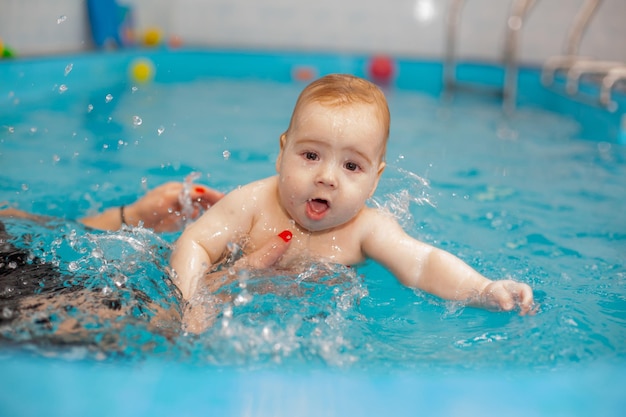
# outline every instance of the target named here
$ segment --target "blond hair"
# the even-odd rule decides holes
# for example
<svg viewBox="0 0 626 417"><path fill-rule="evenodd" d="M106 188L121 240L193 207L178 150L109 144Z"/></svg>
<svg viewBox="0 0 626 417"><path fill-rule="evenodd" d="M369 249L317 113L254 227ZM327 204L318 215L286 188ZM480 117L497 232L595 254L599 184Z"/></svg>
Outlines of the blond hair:
<svg viewBox="0 0 626 417"><path fill-rule="evenodd" d="M308 104L314 102L330 106L343 106L355 103L370 104L374 105L385 132L384 143L384 149L386 149L390 125L390 114L386 98L381 90L374 84L362 78L347 74L330 74L316 80L311 83L302 91L297 100L292 114L289 126L286 133L290 131L295 123L298 114L301 109Z"/></svg>

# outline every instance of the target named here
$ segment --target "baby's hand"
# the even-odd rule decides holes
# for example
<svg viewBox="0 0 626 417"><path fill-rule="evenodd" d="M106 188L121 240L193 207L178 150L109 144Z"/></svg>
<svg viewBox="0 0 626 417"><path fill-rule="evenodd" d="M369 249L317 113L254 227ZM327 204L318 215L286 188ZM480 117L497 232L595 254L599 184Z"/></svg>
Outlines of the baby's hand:
<svg viewBox="0 0 626 417"><path fill-rule="evenodd" d="M518 307L521 315L532 314L536 314L536 307L534 303L532 288L526 284L517 282L512 280L500 280L493 281L486 286L481 293L480 298L481 304L487 308L492 308L505 311L510 311Z"/></svg>

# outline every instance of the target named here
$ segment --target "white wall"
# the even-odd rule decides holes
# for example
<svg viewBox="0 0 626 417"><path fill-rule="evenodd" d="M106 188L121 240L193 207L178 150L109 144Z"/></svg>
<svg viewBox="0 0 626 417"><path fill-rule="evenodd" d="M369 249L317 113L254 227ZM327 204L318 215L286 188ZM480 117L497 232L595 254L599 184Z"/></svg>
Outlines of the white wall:
<svg viewBox="0 0 626 417"><path fill-rule="evenodd" d="M125 0L117 0L121 3L133 5L139 32L151 27L159 27L165 39L173 35L179 36L188 45L200 46L352 52L381 52L414 57L440 58L444 50L445 16L451 0ZM92 48L84 0L0 0L0 38L20 55L31 55L81 51ZM521 61L538 65L548 57L562 53L568 28L583 0L539 0L527 19L522 35L520 50ZM467 0L460 29L458 53L466 59L500 60L506 19L511 1L503 0ZM626 0L604 0L585 36L580 51L584 55L626 62Z"/></svg>

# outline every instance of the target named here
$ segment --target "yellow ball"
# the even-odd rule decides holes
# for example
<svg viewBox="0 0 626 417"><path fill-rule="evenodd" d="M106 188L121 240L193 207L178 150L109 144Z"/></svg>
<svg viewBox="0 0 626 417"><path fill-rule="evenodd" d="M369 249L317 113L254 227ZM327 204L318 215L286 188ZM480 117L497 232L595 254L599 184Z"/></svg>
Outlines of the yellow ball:
<svg viewBox="0 0 626 417"><path fill-rule="evenodd" d="M144 41L145 45L150 46L154 46L158 45L161 41L161 33L159 29L155 28L150 28L145 31L144 36Z"/></svg>
<svg viewBox="0 0 626 417"><path fill-rule="evenodd" d="M130 68L130 75L133 81L140 83L145 83L150 81L154 78L155 72L155 68L153 62L146 58L138 58L131 63Z"/></svg>

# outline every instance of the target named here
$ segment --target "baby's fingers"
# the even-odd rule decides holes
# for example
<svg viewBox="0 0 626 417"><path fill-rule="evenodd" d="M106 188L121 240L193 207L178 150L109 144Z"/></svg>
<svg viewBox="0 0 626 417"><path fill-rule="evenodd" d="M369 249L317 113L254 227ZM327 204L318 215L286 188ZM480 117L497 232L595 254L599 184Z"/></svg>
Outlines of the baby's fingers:
<svg viewBox="0 0 626 417"><path fill-rule="evenodd" d="M524 284L520 284L521 286L518 293L518 302L520 309L520 315L535 315L537 308L534 303L534 299L532 290L529 286Z"/></svg>
<svg viewBox="0 0 626 417"><path fill-rule="evenodd" d="M486 305L491 305L503 311L512 311L518 307L521 315L533 314L537 311L534 302L532 290L529 285L509 280L497 281L491 284L488 288L488 301Z"/></svg>
<svg viewBox="0 0 626 417"><path fill-rule="evenodd" d="M502 299L501 306L504 310L509 311L517 307L520 309L520 315L535 314L535 307L532 289L526 284L511 281L504 285L507 295L507 296Z"/></svg>

